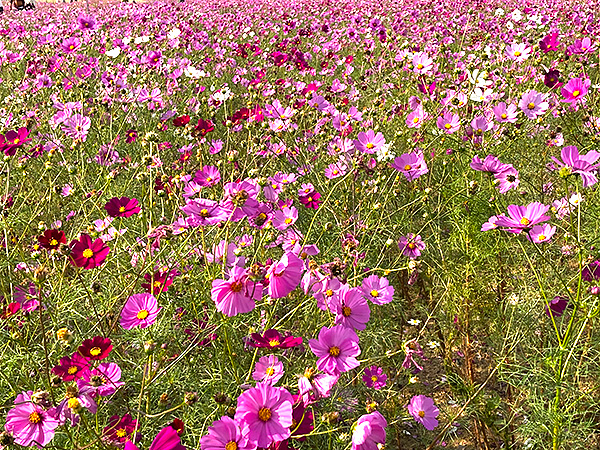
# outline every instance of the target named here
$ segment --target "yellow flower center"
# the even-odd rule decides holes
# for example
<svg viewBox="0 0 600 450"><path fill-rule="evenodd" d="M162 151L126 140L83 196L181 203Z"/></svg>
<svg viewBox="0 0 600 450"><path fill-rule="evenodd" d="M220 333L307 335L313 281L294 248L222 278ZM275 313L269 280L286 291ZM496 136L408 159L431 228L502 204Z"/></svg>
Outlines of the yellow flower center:
<svg viewBox="0 0 600 450"><path fill-rule="evenodd" d="M88 248L89 249L84 250L82 254L83 256L84 257L90 259L88 258L92 258L94 254L92 250Z"/></svg>
<svg viewBox="0 0 600 450"><path fill-rule="evenodd" d="M236 292L236 293L241 291L243 287L243 283L239 281L236 281L231 284L230 289L232 292Z"/></svg>
<svg viewBox="0 0 600 450"><path fill-rule="evenodd" d="M265 422L269 421L272 415L270 408L264 407L262 407L259 411L258 415L260 420L264 422Z"/></svg>
<svg viewBox="0 0 600 450"><path fill-rule="evenodd" d="M530 102L527 106L527 107L529 110L533 110L535 108L535 104L532 102Z"/></svg>
<svg viewBox="0 0 600 450"><path fill-rule="evenodd" d="M421 70L421 68L422 70L424 66L422 64L418 64L417 67L417 69Z"/></svg>
<svg viewBox="0 0 600 450"><path fill-rule="evenodd" d="M237 442L231 441L225 445L225 450L237 450L238 448Z"/></svg>
<svg viewBox="0 0 600 450"><path fill-rule="evenodd" d="M339 347L335 346L329 348L329 354L334 357L336 357L340 355L340 351Z"/></svg>
<svg viewBox="0 0 600 450"><path fill-rule="evenodd" d="M521 54L521 52L519 51L515 51L514 54L514 56L519 57Z"/></svg>
<svg viewBox="0 0 600 450"><path fill-rule="evenodd" d="M274 347L279 345L280 343L280 341L276 339L269 341L269 346Z"/></svg>
<svg viewBox="0 0 600 450"><path fill-rule="evenodd" d="M419 417L421 417L421 418L425 417L425 412L421 410L421 411L418 412Z"/></svg>
<svg viewBox="0 0 600 450"><path fill-rule="evenodd" d="M74 45L70 45L69 48L71 50L73 50L74 49Z"/></svg>
<svg viewBox="0 0 600 450"><path fill-rule="evenodd" d="M370 293L371 296L373 297L377 297L379 296L379 292L377 290L373 289Z"/></svg>
<svg viewBox="0 0 600 450"><path fill-rule="evenodd" d="M449 129L453 126L449 123L446 123L445 126L446 129Z"/></svg>
<svg viewBox="0 0 600 450"><path fill-rule="evenodd" d="M274 368L272 367L268 367L265 371L266 375L271 376L273 376L275 372Z"/></svg>
<svg viewBox="0 0 600 450"><path fill-rule="evenodd" d="M576 97L580 95L580 91L579 90L575 90L574 92L573 90L573 94L572 92L573 97Z"/></svg>
<svg viewBox="0 0 600 450"><path fill-rule="evenodd" d="M520 223L525 226L529 225L530 221L528 218L524 217L520 220Z"/></svg>
<svg viewBox="0 0 600 450"><path fill-rule="evenodd" d="M372 143L368 143L366 146L366 148L370 149L374 148L374 144Z"/></svg>
<svg viewBox="0 0 600 450"><path fill-rule="evenodd" d="M94 348L90 349L90 354L93 356L97 356L101 354L102 352L101 348L99 347L92 347Z"/></svg>
<svg viewBox="0 0 600 450"><path fill-rule="evenodd" d="M59 242L55 239L53 239L48 243L52 246L56 246L58 243Z"/></svg>
<svg viewBox="0 0 600 450"><path fill-rule="evenodd" d="M538 237L538 240L541 241L542 241L546 239L546 236L542 234L541 233Z"/></svg>
<svg viewBox="0 0 600 450"><path fill-rule="evenodd" d="M199 215L204 218L208 217L209 215L209 213L207 209L203 209L201 210Z"/></svg>
<svg viewBox="0 0 600 450"><path fill-rule="evenodd" d="M69 375L73 375L73 374L77 373L78 369L78 367L74 366L70 366L67 371L67 372Z"/></svg>
<svg viewBox="0 0 600 450"><path fill-rule="evenodd" d="M20 141L20 139L19 138L15 138L15 140L13 142L14 145L17 145Z"/></svg>
<svg viewBox="0 0 600 450"><path fill-rule="evenodd" d="M371 379L373 382L377 382L378 381L378 377L375 375L373 375L372 374Z"/></svg>
<svg viewBox="0 0 600 450"><path fill-rule="evenodd" d="M327 289L329 290L326 290L325 294L328 298L329 297L333 296L333 291L331 289Z"/></svg>
<svg viewBox="0 0 600 450"><path fill-rule="evenodd" d="M126 207L122 206L119 208L119 212L121 213L125 212L125 208Z"/></svg>
<svg viewBox="0 0 600 450"><path fill-rule="evenodd" d="M342 314L344 317L348 317L350 316L352 311L350 307L346 306L345 306L343 307L342 308Z"/></svg>
<svg viewBox="0 0 600 450"><path fill-rule="evenodd" d="M415 117L413 120L413 124L414 122L415 124L419 122L420 118L419 120L419 117Z"/></svg>
<svg viewBox="0 0 600 450"><path fill-rule="evenodd" d="M285 224L289 225L290 224L292 223L292 219L288 217L289 218L287 218L284 220Z"/></svg>
<svg viewBox="0 0 600 450"><path fill-rule="evenodd" d="M308 202L312 202L313 200L313 198L312 197L308 197Z"/></svg>
<svg viewBox="0 0 600 450"><path fill-rule="evenodd" d="M36 424L41 422L42 421L42 417L38 412L34 412L29 415L29 422L33 424Z"/></svg>
<svg viewBox="0 0 600 450"><path fill-rule="evenodd" d="M80 401L76 398L70 398L67 403L68 408L76 410L80 409L81 407Z"/></svg>
<svg viewBox="0 0 600 450"><path fill-rule="evenodd" d="M404 170L407 171L411 170L412 168L413 167L409 164L407 164L404 166Z"/></svg>
<svg viewBox="0 0 600 450"><path fill-rule="evenodd" d="M120 438L122 438L126 436L126 430L123 428L121 428L116 431L116 436Z"/></svg>
<svg viewBox="0 0 600 450"><path fill-rule="evenodd" d="M333 170L332 173L334 175L336 175L340 172L337 170Z"/></svg>
<svg viewBox="0 0 600 450"><path fill-rule="evenodd" d="M416 247L414 243L411 242L407 244L408 248L412 250L413 249Z"/></svg>
<svg viewBox="0 0 600 450"><path fill-rule="evenodd" d="M507 118L507 114L503 113L501 116L502 119L506 119Z"/></svg>
<svg viewBox="0 0 600 450"><path fill-rule="evenodd" d="M149 313L147 310L143 309L138 312L136 317L140 320L143 320L147 318L149 314Z"/></svg>

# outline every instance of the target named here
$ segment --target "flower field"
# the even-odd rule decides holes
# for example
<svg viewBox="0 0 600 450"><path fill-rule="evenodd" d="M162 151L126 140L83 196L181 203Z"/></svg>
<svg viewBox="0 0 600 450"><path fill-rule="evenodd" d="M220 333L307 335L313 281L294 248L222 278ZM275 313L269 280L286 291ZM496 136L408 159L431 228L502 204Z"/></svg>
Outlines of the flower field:
<svg viewBox="0 0 600 450"><path fill-rule="evenodd" d="M33 11L6 10L0 17L0 401L0 448L168 450L600 449L600 197L597 190L600 161L600 5L596 2L428 2L187 0L180 2L38 4Z"/></svg>

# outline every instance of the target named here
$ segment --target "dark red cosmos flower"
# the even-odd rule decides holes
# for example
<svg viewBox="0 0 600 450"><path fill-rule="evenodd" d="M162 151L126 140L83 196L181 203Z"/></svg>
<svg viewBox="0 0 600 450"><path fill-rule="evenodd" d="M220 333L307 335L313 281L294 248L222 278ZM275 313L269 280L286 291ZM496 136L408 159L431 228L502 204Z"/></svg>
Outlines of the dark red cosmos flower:
<svg viewBox="0 0 600 450"><path fill-rule="evenodd" d="M84 340L80 346L79 345L78 351L82 356L90 359L91 360L101 360L107 357L111 351L113 347L109 338L104 338L101 336L96 336L95 338L89 339Z"/></svg>
<svg viewBox="0 0 600 450"><path fill-rule="evenodd" d="M89 368L89 361L87 357L85 357L78 353L73 353L72 357L64 357L59 360L59 364L52 369L52 373L60 377L64 381L70 381L82 378L84 374Z"/></svg>
<svg viewBox="0 0 600 450"><path fill-rule="evenodd" d="M126 143L134 143L138 136L137 130L131 129L127 131L126 136L127 134Z"/></svg>
<svg viewBox="0 0 600 450"><path fill-rule="evenodd" d="M214 131L214 125L211 121L207 121L203 119L199 119L198 122L197 126L195 128L194 132L202 137L203 137L210 132Z"/></svg>
<svg viewBox="0 0 600 450"><path fill-rule="evenodd" d="M168 425L170 426L176 431L179 436L183 434L185 427L184 423L181 419L177 418L176 418Z"/></svg>
<svg viewBox="0 0 600 450"><path fill-rule="evenodd" d="M12 302L5 306L0 305L0 319L5 319L17 313L21 308L21 304L17 302ZM4 298L0 298L1 301Z"/></svg>
<svg viewBox="0 0 600 450"><path fill-rule="evenodd" d="M140 212L141 208L138 206L139 202L135 197L131 199L127 197L113 197L106 203L104 207L108 214L112 217L129 217Z"/></svg>
<svg viewBox="0 0 600 450"><path fill-rule="evenodd" d="M190 122L190 116L188 115L182 115L184 116L180 116L173 119L173 125L176 127L180 127L184 126Z"/></svg>
<svg viewBox="0 0 600 450"><path fill-rule="evenodd" d="M299 197L299 200L305 207L314 209L318 209L319 205L321 202L320 200L321 194L315 191L312 191L312 192L304 196Z"/></svg>
<svg viewBox="0 0 600 450"><path fill-rule="evenodd" d="M73 265L85 269L92 269L103 264L110 250L110 248L99 238L93 241L89 235L81 233L80 240L72 240L69 245L71 247L70 260Z"/></svg>
<svg viewBox="0 0 600 450"><path fill-rule="evenodd" d="M249 345L259 348L278 348L285 349L301 345L303 340L301 337L297 337L290 336L283 338L277 330L273 329L268 329L262 335L257 333L252 333L251 337L255 342L249 342Z"/></svg>
<svg viewBox="0 0 600 450"><path fill-rule="evenodd" d="M45 230L43 234L38 237L38 241L40 246L48 250L54 250L59 248L61 244L66 244L66 238L65 233L61 230L52 229L48 230Z"/></svg>
<svg viewBox="0 0 600 450"><path fill-rule="evenodd" d="M18 148L27 143L31 141L31 138L28 138L29 132L26 127L21 127L16 131L12 130L7 132L6 135L0 135L0 150L4 152L6 156L13 156Z"/></svg>
<svg viewBox="0 0 600 450"><path fill-rule="evenodd" d="M123 444L128 441L131 441L134 433L137 427L137 421L132 418L130 414L126 414L122 417L117 415L113 416L109 419L109 424L103 429L103 436L107 438L108 440L118 444Z"/></svg>
<svg viewBox="0 0 600 450"><path fill-rule="evenodd" d="M544 83L547 87L552 88L556 88L562 86L563 83L560 82L560 76L561 76L560 72L556 69L551 69L545 74L544 79Z"/></svg>
<svg viewBox="0 0 600 450"><path fill-rule="evenodd" d="M166 292L173 281L174 274L170 272L165 272L157 271L153 275L147 274L144 275L144 279L148 282L146 283L142 283L141 286L145 289L147 293L155 294L161 292Z"/></svg>

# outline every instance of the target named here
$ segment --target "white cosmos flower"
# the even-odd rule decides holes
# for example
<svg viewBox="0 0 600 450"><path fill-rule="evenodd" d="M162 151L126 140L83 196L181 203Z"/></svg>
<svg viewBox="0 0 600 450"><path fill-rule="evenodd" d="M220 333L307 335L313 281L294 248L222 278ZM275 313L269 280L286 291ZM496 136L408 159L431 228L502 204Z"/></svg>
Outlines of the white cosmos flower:
<svg viewBox="0 0 600 450"><path fill-rule="evenodd" d="M119 55L121 51L120 47L114 47L114 48L110 50L105 52L106 55L110 57L115 58Z"/></svg>
<svg viewBox="0 0 600 450"><path fill-rule="evenodd" d="M175 39L181 35L181 30L177 28L175 28L170 31L169 32L167 36L170 39Z"/></svg>

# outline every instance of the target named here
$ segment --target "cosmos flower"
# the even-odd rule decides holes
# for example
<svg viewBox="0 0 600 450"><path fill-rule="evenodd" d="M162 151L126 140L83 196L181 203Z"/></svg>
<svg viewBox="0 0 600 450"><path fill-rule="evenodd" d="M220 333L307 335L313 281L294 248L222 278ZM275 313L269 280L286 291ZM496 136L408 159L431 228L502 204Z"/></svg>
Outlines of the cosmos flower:
<svg viewBox="0 0 600 450"><path fill-rule="evenodd" d="M317 210L321 202L320 197L321 199L321 194L313 190L307 194L299 197L299 200L305 207Z"/></svg>
<svg viewBox="0 0 600 450"><path fill-rule="evenodd" d="M271 298L275 299L285 297L295 289L300 283L304 269L304 262L297 256L293 253L287 251L280 260L273 263L267 271L266 277L268 281L268 293Z"/></svg>
<svg viewBox="0 0 600 450"><path fill-rule="evenodd" d="M119 366L115 363L100 363L98 366L90 370L84 372L82 378L77 381L77 386L81 393L82 392L88 393L93 397L98 397L96 396L107 397L113 395L119 387L123 386L125 383L121 381L122 372Z"/></svg>
<svg viewBox="0 0 600 450"><path fill-rule="evenodd" d="M372 388L378 390L386 386L387 376L383 371L384 370L380 367L374 365L365 369L362 379L365 383L367 387Z"/></svg>
<svg viewBox="0 0 600 450"><path fill-rule="evenodd" d="M431 431L438 426L438 420L436 419L439 414L439 410L435 405L433 399L423 395L416 395L418 396L413 396L408 406L408 411L418 423L421 423L426 429Z"/></svg>
<svg viewBox="0 0 600 450"><path fill-rule="evenodd" d="M317 369L332 375L338 375L359 366L360 364L356 358L361 352L358 343L359 339L354 330L345 327L341 325L337 325L330 328L322 327L319 333L318 339L313 339L309 340L309 345L313 353L319 358L317 362Z"/></svg>
<svg viewBox="0 0 600 450"><path fill-rule="evenodd" d="M460 116L448 111L438 118L436 123L439 129L448 134L451 134L459 130L460 126Z"/></svg>
<svg viewBox="0 0 600 450"><path fill-rule="evenodd" d="M548 317L552 316L555 317L561 317L565 310L568 305L568 297L556 296L549 302L549 304L545 306L545 312Z"/></svg>
<svg viewBox="0 0 600 450"><path fill-rule="evenodd" d="M53 374L60 377L64 381L69 381L76 380L84 376L84 375L89 369L89 359L76 352L70 357L67 356L60 358L58 365L51 370Z"/></svg>
<svg viewBox="0 0 600 450"><path fill-rule="evenodd" d="M138 213L142 210L140 209L138 200L135 198L130 199L127 197L113 197L106 203L104 207L108 214L112 217L122 217L126 218Z"/></svg>
<svg viewBox="0 0 600 450"><path fill-rule="evenodd" d="M335 324L357 330L364 330L370 317L370 309L366 300L363 296L359 288L350 288L347 284L343 284L338 291L329 304L329 308L335 315Z"/></svg>
<svg viewBox="0 0 600 450"><path fill-rule="evenodd" d="M248 441L247 437L243 436L237 422L228 416L224 416L219 420L213 422L212 426L208 426L208 434L202 437L200 441L201 450L226 450L230 449L243 450L256 450L256 444Z"/></svg>
<svg viewBox="0 0 600 450"><path fill-rule="evenodd" d="M326 398L330 396L330 392L339 379L339 375L321 374L316 374L315 370L311 368L308 368L303 375L298 378L298 391L304 405L309 405L317 401L322 398Z"/></svg>
<svg viewBox="0 0 600 450"><path fill-rule="evenodd" d="M92 31L97 29L98 25L96 18L82 13L78 18L77 20L79 29L82 30L87 30Z"/></svg>
<svg viewBox="0 0 600 450"><path fill-rule="evenodd" d="M522 62L529 58L531 52L531 48L527 44L521 43L515 43L510 45L505 48L505 55L507 58L516 62Z"/></svg>
<svg viewBox="0 0 600 450"><path fill-rule="evenodd" d="M507 227L506 231L518 234L525 230L531 229L536 224L549 220L551 218L545 215L549 208L550 207L539 202L533 202L526 206L510 205L507 207L509 217L503 215L499 216L496 221L496 225L502 227Z"/></svg>
<svg viewBox="0 0 600 450"><path fill-rule="evenodd" d="M161 309L158 305L156 298L152 294L144 293L131 295L122 309L120 323L123 328L128 330L138 326L143 329L149 326L155 322L159 312Z"/></svg>
<svg viewBox="0 0 600 450"><path fill-rule="evenodd" d="M71 249L70 256L70 261L73 265L87 270L92 269L101 265L105 262L107 256L111 249L99 238L93 241L89 235L82 233L79 240L72 240L69 245Z"/></svg>
<svg viewBox="0 0 600 450"><path fill-rule="evenodd" d="M290 428L293 423L292 408L293 400L291 394L283 388L276 387L263 383L257 383L256 387L250 389L244 392L238 397L234 420L240 425L242 435L250 442L260 447L267 447L274 442L281 441L288 438L291 434Z"/></svg>
<svg viewBox="0 0 600 450"><path fill-rule="evenodd" d="M205 165L202 169L197 171L195 175L194 180L197 184L203 187L208 187L213 186L219 183L221 179L220 173L217 167Z"/></svg>
<svg viewBox="0 0 600 450"><path fill-rule="evenodd" d="M512 165L508 164L504 164L500 170L493 174L498 188L500 193L505 193L512 189L518 187L519 183L519 173Z"/></svg>
<svg viewBox="0 0 600 450"><path fill-rule="evenodd" d="M252 341L248 342L249 346L260 348L270 348L274 349L276 348L285 349L295 347L301 345L303 340L301 337L288 336L284 338L276 329L267 329L262 335L258 333L252 333L251 335Z"/></svg>
<svg viewBox="0 0 600 450"><path fill-rule="evenodd" d="M549 104L546 100L548 94L543 94L538 92L534 90L531 90L524 94L519 102L519 107L524 114L530 119L535 119L539 116L544 114L548 110Z"/></svg>
<svg viewBox="0 0 600 450"><path fill-rule="evenodd" d="M156 436L150 445L149 450L187 450L181 443L180 437L177 431L170 425L161 430ZM125 444L124 450L139 450L138 447L129 440Z"/></svg>
<svg viewBox="0 0 600 450"><path fill-rule="evenodd" d="M216 306L217 310L230 317L249 312L253 310L255 306L255 301L262 299L263 289L262 284L251 281L246 270L237 266L233 266L230 270L229 275L229 279L225 280L221 279L217 279L212 281L211 297Z"/></svg>
<svg viewBox="0 0 600 450"><path fill-rule="evenodd" d="M512 104L507 105L503 102L499 102L496 106L492 108L494 114L497 121L501 123L515 123L517 120L517 109L516 105Z"/></svg>
<svg viewBox="0 0 600 450"><path fill-rule="evenodd" d="M274 385L280 380L284 373L283 363L274 355L268 355L260 358L256 364L255 369L252 375L253 380L269 384Z"/></svg>
<svg viewBox="0 0 600 450"><path fill-rule="evenodd" d="M395 158L391 166L402 173L408 181L413 181L425 174L429 171L422 152L420 150L410 153L405 153Z"/></svg>
<svg viewBox="0 0 600 450"><path fill-rule="evenodd" d="M591 85L591 80L587 78L583 80L580 78L572 78L563 86L561 90L561 95L565 98L560 102L572 103L583 102L585 96L588 92L589 88Z"/></svg>
<svg viewBox="0 0 600 450"><path fill-rule="evenodd" d="M21 147L25 144L31 141L31 138L28 138L29 134L29 130L25 127L21 127L16 131L12 130L8 131L5 135L0 134L0 151L3 151L6 156L11 156L15 155L17 149Z"/></svg>
<svg viewBox="0 0 600 450"><path fill-rule="evenodd" d="M63 132L69 137L75 140L80 140L84 142L86 141L87 135L91 126L91 119L78 113L70 117L65 123L62 128Z"/></svg>
<svg viewBox="0 0 600 450"><path fill-rule="evenodd" d="M356 149L360 152L368 154L372 154L376 152L381 146L385 144L385 138L381 132L374 133L376 132L372 130L367 130L369 131L359 133L356 140L353 142Z"/></svg>
<svg viewBox="0 0 600 450"><path fill-rule="evenodd" d="M70 386L67 389L67 395L59 404L56 408L55 418L58 420L60 425L65 425L69 421L73 427L79 423L80 417L79 415L84 408L94 415L97 411L97 404L89 393L79 392L77 388Z"/></svg>
<svg viewBox="0 0 600 450"><path fill-rule="evenodd" d="M551 166L552 169L559 170L559 176L566 177L572 174L581 176L583 187L586 188L597 183L597 179L596 175L597 167L594 163L600 158L600 153L593 150L584 155L580 154L576 146L566 146L561 151L561 161L554 157L551 158L557 166Z"/></svg>
<svg viewBox="0 0 600 450"><path fill-rule="evenodd" d="M385 444L386 438L385 428L387 427L387 421L380 412L376 411L375 412L361 416L357 422L352 435L352 450L378 450L380 444Z"/></svg>
<svg viewBox="0 0 600 450"><path fill-rule="evenodd" d="M493 155L487 155L483 161L479 157L478 155L475 155L470 163L470 167L475 170L489 173L494 174L502 170L504 164L499 161L498 158Z"/></svg>
<svg viewBox="0 0 600 450"><path fill-rule="evenodd" d="M92 360L100 360L104 359L108 356L111 351L113 347L110 338L104 338L101 336L96 336L93 338L84 340L78 349L78 352L83 356Z"/></svg>
<svg viewBox="0 0 600 450"><path fill-rule="evenodd" d="M548 242L552 238L556 231L556 227L549 224L545 224L541 225L537 225L533 227L529 231L526 235L526 238L530 241L534 243L539 243Z"/></svg>
<svg viewBox="0 0 600 450"><path fill-rule="evenodd" d="M385 277L379 278L377 275L373 274L363 280L361 288L362 293L365 298L375 304L380 305L387 304L393 300L394 290L393 286L389 285L389 281Z"/></svg>
<svg viewBox="0 0 600 450"><path fill-rule="evenodd" d="M426 248L426 244L421 239L420 235L416 235L412 233L409 233L405 236L401 236L398 244L400 249L404 256L407 256L411 259L416 259L421 255L421 251Z"/></svg>
<svg viewBox="0 0 600 450"><path fill-rule="evenodd" d="M127 441L131 441L133 439L133 435L137 428L137 421L133 419L131 415L128 413L123 416L114 415L109 420L108 424L103 431L103 438L107 439L108 441L118 445L124 445Z"/></svg>
<svg viewBox="0 0 600 450"><path fill-rule="evenodd" d="M54 438L55 430L59 425L58 420L54 417L55 413L55 407L47 410L32 401L33 391L25 391L17 395L14 402L15 406L7 413L5 427L6 431L12 433L15 443L24 447L28 447L34 445L39 448L43 448Z"/></svg>
<svg viewBox="0 0 600 450"><path fill-rule="evenodd" d="M286 207L281 210L275 211L272 216L272 221L273 227L279 230L284 230L293 225L298 219L298 211L295 207L291 206L292 207Z"/></svg>

